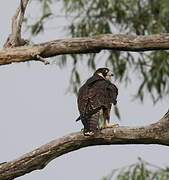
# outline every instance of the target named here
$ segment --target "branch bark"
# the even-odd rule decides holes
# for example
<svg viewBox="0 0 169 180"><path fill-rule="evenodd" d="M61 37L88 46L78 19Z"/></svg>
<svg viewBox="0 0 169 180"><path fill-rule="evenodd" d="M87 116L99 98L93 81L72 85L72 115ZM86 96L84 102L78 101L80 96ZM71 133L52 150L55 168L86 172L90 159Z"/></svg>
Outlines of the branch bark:
<svg viewBox="0 0 169 180"><path fill-rule="evenodd" d="M49 162L58 157L69 152L77 150L84 147L100 145L126 144L158 144L165 145L169 146L169 110L160 121L156 123L147 126L135 127L120 127L103 130L95 135L90 137L86 137L80 132L72 133L68 135L58 139L52 141L31 152L26 154L15 160L5 163L0 164L0 180L10 180L14 178L18 177L35 170L43 169Z"/></svg>
<svg viewBox="0 0 169 180"><path fill-rule="evenodd" d="M23 21L26 8L29 1L30 0L20 0L20 4L18 8L16 10L15 14L12 19L12 24L11 28L12 32L11 33L7 39L4 45L4 48L14 47L21 46L25 45L27 42L27 40L22 39L21 36L21 29Z"/></svg>
<svg viewBox="0 0 169 180"><path fill-rule="evenodd" d="M140 51L161 50L165 50L169 49L169 34L159 34L143 36L137 36L121 34L104 34L98 36L79 38L72 38L60 40L56 40L38 44L34 45L17 47L4 49L0 51L0 65L8 64L14 62L23 62L27 61L38 60L37 55L43 58L46 58L59 55L68 54L91 53L98 53L102 50L111 50L132 51L136 51L134 52Z"/></svg>

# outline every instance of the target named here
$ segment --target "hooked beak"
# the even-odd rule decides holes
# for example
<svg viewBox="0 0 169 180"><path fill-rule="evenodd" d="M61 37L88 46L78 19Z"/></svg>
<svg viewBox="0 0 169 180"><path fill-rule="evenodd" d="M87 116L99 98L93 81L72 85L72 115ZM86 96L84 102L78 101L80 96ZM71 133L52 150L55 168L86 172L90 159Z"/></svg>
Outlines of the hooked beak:
<svg viewBox="0 0 169 180"><path fill-rule="evenodd" d="M110 71L106 74L109 76L113 76L113 75L112 71Z"/></svg>

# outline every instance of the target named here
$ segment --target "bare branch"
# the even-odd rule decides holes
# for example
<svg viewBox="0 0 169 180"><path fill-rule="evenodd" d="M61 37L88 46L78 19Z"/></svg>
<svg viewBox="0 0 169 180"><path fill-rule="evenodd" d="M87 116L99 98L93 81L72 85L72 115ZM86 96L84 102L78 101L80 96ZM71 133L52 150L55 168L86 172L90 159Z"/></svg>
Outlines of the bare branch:
<svg viewBox="0 0 169 180"><path fill-rule="evenodd" d="M103 130L97 134L93 136L89 137L85 137L82 132L72 133L68 135L58 139L52 141L31 152L26 154L15 160L5 163L0 164L0 180L10 180L17 177L21 176L32 171L41 169L45 167L49 162L58 157L69 152L77 150L85 147L99 145L127 144L158 144L165 145L169 146L169 112L167 112L161 120L156 123L147 126L137 127L131 128L133 127L119 127Z"/></svg>
<svg viewBox="0 0 169 180"><path fill-rule="evenodd" d="M140 51L161 50L165 50L169 49L169 34L159 34L143 36L137 36L121 34L105 34L96 36L79 38L72 38L60 40L56 40L39 44L27 46L18 47L14 48L8 48L0 51L0 65L8 64L14 62L22 62L36 60L35 56L32 56L32 54L41 56L41 57L45 58L59 55L68 54L91 53L98 53L102 50L114 50L129 51L133 51L137 52Z"/></svg>
<svg viewBox="0 0 169 180"><path fill-rule="evenodd" d="M27 42L27 40L22 39L21 36L21 30L23 21L26 8L29 1L30 0L20 0L20 4L15 13L15 14L12 19L12 25L11 29L12 27L11 33L7 39L4 45L4 48L14 47L21 46L25 45Z"/></svg>

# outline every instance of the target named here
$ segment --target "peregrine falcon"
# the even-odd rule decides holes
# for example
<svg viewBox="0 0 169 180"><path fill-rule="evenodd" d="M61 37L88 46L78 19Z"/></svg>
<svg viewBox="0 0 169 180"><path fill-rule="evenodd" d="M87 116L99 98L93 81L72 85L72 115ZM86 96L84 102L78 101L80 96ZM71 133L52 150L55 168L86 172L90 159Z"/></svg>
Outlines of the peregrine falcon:
<svg viewBox="0 0 169 180"><path fill-rule="evenodd" d="M112 84L110 80L113 75L111 71L107 68L100 68L95 71L95 72L92 77L89 78L83 86L79 89L77 103L78 103L78 107L80 114L76 121L81 120L84 127L84 128L83 132L85 136L90 136L94 134L98 129L99 118L100 112L102 110L103 114L104 121L102 129L106 128L110 128L115 126L118 124L108 125L110 118L110 112L112 104L116 105L117 101L118 90L116 86Z"/></svg>

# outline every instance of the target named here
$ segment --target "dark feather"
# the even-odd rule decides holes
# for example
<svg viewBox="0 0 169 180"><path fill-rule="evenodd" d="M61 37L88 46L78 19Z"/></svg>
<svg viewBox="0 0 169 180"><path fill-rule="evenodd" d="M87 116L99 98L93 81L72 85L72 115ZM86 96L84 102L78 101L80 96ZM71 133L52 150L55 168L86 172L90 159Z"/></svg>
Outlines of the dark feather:
<svg viewBox="0 0 169 180"><path fill-rule="evenodd" d="M76 121L81 120L84 126L84 129L88 131L94 131L97 129L99 118L99 111L102 109L108 109L107 113L108 115L110 111L112 103L113 104L115 105L117 103L117 99L118 91L117 87L109 81L105 79L98 75L93 75L92 77L88 79L84 85L79 89L78 98L78 107L80 114Z"/></svg>

